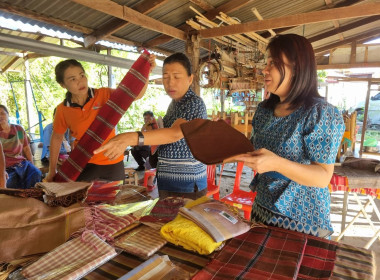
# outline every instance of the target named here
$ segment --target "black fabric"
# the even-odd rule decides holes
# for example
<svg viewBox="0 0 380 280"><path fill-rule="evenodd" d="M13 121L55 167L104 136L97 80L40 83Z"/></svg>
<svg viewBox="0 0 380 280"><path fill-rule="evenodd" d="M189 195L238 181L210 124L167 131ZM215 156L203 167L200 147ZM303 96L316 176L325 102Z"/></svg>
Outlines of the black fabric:
<svg viewBox="0 0 380 280"><path fill-rule="evenodd" d="M83 181L90 182L95 180L99 180L116 181L123 180L124 182L125 175L124 168L124 164L122 160L118 163L107 165L98 165L90 163L87 164L83 171L79 176L76 181Z"/></svg>
<svg viewBox="0 0 380 280"><path fill-rule="evenodd" d="M208 165L221 163L226 159L233 156L254 151L253 146L249 140L240 132L229 125L224 120L214 121L199 119L195 119L180 125L185 139L194 157L201 162Z"/></svg>

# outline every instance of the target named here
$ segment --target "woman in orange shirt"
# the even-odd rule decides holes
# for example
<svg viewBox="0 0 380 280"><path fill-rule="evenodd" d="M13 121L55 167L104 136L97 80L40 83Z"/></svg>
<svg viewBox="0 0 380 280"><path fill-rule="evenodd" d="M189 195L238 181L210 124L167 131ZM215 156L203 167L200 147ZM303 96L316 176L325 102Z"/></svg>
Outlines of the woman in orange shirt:
<svg viewBox="0 0 380 280"><path fill-rule="evenodd" d="M75 138L74 146L76 145L95 119L100 109L109 99L113 89L107 88L94 89L88 87L88 81L83 66L77 61L73 59L69 59L61 62L55 67L56 80L63 88L67 89L66 97L64 101L57 106L56 114L53 123L53 131L50 146L50 151L49 172L46 178L47 182L52 181L57 171L57 163L59 151L65 131L70 128L71 136ZM112 181L123 180L124 176L123 154L115 159L110 160L101 153L93 156L76 181L91 181L97 179ZM151 55L149 59L152 71L155 66L155 56ZM107 143L111 138L115 136L115 128L113 130L103 144ZM146 91L147 83L139 95L136 99L141 98Z"/></svg>

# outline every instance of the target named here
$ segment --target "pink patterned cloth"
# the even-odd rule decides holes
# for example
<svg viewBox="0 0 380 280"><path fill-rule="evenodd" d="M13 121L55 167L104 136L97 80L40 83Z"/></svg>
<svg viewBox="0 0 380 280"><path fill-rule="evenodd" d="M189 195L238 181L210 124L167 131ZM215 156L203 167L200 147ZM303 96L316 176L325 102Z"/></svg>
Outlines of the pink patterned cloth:
<svg viewBox="0 0 380 280"><path fill-rule="evenodd" d="M84 236L83 239L79 237L65 243L48 253L32 264L23 270L22 274L25 278L33 280L39 279L50 280L57 279L64 280L79 279L107 261L112 258L117 254L114 249L94 234L89 233Z"/></svg>

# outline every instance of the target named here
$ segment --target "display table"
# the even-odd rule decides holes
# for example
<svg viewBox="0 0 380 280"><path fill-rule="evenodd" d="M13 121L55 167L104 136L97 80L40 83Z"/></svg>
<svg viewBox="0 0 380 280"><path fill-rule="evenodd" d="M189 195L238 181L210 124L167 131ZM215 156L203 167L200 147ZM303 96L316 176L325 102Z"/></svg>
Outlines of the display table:
<svg viewBox="0 0 380 280"><path fill-rule="evenodd" d="M337 237L336 241L339 241L344 235L348 228L352 226L359 217L361 215L363 215L371 226L375 233L375 234L365 246L368 249L376 240L380 235L380 229L376 229L371 219L366 210L367 206L371 204L376 215L380 220L380 213L375 203L374 199L380 199L380 174L369 170L356 169L342 166L335 166L334 173L329 186L331 192L338 191L344 191L344 195L342 215L341 234ZM346 227L346 220L349 195L353 196L360 209L354 218L353 218ZM366 204L363 205L358 195L363 196L367 199Z"/></svg>
<svg viewBox="0 0 380 280"><path fill-rule="evenodd" d="M156 253L160 255L168 255L172 262L193 275L195 279L234 279L234 270L239 269L246 270L253 269L260 275L269 275L274 278L261 277L256 279L289 279L289 272L298 279L328 279L332 277L336 279L375 279L375 271L374 258L372 252L368 250L347 245L332 241L273 227L252 228L250 232L229 240L220 252L215 252L207 256L200 255L194 252L188 251L172 244L167 244ZM145 261L123 251L122 253L87 275L84 279L92 280L117 279ZM302 242L298 240L304 240L304 245L299 246L298 257L294 257L294 242ZM258 250L242 250L244 257L239 257L242 253L237 251L244 247L249 248L258 248ZM273 254L276 259L269 262L266 254ZM232 263L233 256L237 256L238 266ZM289 262L291 253L297 262ZM226 259L222 254L232 256ZM262 236L263 238L255 239L255 236ZM220 262L225 270L219 268ZM285 266L285 270L281 270L281 265ZM249 252L250 256L243 252ZM231 265L234 269L228 269ZM253 243L256 246L250 247Z"/></svg>

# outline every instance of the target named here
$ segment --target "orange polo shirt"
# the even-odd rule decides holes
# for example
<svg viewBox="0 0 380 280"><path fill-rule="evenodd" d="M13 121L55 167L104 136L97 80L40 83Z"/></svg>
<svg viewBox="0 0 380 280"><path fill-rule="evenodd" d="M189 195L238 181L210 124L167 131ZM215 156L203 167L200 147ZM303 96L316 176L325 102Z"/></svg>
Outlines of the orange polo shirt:
<svg viewBox="0 0 380 280"><path fill-rule="evenodd" d="M74 145L76 145L95 119L100 109L108 100L111 94L115 90L108 88L94 89L94 95L82 108L78 107L71 107L65 106L64 102L63 102L57 106L56 112L53 124L53 131L58 134L64 134L68 128L75 139ZM123 155L114 160L110 160L102 153L95 155L88 162L99 165L106 165L118 163L123 160ZM103 144L107 143L111 138L115 136L115 130L114 128Z"/></svg>

